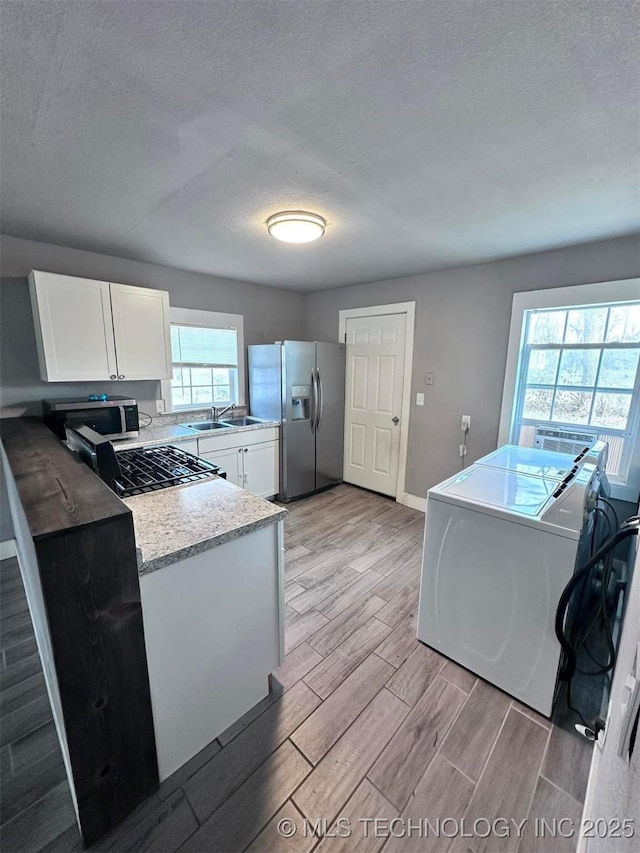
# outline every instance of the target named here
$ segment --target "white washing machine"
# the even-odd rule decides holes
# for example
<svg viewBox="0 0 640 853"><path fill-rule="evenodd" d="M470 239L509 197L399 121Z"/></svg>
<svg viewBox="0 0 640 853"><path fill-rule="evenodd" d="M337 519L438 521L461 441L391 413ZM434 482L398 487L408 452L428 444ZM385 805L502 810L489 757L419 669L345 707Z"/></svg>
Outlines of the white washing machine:
<svg viewBox="0 0 640 853"><path fill-rule="evenodd" d="M572 576L585 513L585 504L595 472L595 465L584 463L577 472L570 473L565 479L497 468L477 464L431 489L428 494L417 635L420 640L546 716L551 714L561 648L554 634L555 610L563 588Z"/></svg>
<svg viewBox="0 0 640 853"><path fill-rule="evenodd" d="M579 460L570 454L516 445L505 445L478 460L474 464L515 471L525 474L563 479Z"/></svg>

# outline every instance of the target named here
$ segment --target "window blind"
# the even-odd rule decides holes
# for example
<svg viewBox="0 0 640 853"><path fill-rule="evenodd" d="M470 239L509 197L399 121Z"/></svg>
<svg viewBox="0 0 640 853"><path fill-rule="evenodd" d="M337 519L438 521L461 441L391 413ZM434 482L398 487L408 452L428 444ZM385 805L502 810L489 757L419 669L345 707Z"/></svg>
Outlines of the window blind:
<svg viewBox="0 0 640 853"><path fill-rule="evenodd" d="M230 328L209 328L172 324L171 329L172 356L173 364L191 366L238 367L238 357L237 330Z"/></svg>

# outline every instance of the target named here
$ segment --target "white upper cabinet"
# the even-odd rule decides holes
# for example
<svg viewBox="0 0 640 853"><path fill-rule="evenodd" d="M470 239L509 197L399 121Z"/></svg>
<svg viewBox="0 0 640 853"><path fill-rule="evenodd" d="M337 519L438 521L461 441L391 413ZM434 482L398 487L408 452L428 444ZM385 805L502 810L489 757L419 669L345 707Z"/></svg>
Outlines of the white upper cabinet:
<svg viewBox="0 0 640 853"><path fill-rule="evenodd" d="M164 291L35 271L29 275L29 282L41 379L51 382L160 379L172 378L168 292Z"/></svg>
<svg viewBox="0 0 640 853"><path fill-rule="evenodd" d="M110 287L113 318L113 327L119 379L135 380L152 379L170 379L172 375L172 363L169 312L169 300L167 292L140 287L111 283Z"/></svg>
<svg viewBox="0 0 640 853"><path fill-rule="evenodd" d="M117 369L113 330L109 283L42 272L30 273L29 282L41 378L46 381L90 381L116 378Z"/></svg>

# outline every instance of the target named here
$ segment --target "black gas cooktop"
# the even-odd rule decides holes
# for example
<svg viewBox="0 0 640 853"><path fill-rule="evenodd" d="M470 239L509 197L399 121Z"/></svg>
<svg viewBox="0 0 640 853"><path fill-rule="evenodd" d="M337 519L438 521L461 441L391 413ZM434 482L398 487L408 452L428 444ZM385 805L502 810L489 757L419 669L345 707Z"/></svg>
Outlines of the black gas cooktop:
<svg viewBox="0 0 640 853"><path fill-rule="evenodd" d="M199 457L171 445L120 451L116 455L120 470L120 476L113 477L118 494L126 497L144 493L172 486L190 483L221 474L221 468Z"/></svg>
<svg viewBox="0 0 640 853"><path fill-rule="evenodd" d="M111 441L84 424L71 427L66 424L67 443L71 450L77 453L83 461L93 469L107 485L121 497L128 497L174 486L192 483L216 476L226 479L226 473L218 466L173 445L166 445L115 452Z"/></svg>

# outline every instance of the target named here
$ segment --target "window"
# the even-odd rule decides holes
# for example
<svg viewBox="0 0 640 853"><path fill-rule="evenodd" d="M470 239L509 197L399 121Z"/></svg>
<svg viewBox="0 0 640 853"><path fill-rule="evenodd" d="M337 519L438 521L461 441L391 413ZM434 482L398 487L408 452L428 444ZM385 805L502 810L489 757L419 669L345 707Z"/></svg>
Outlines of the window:
<svg viewBox="0 0 640 853"><path fill-rule="evenodd" d="M173 379L163 383L163 393L167 409L174 411L205 408L211 406L221 407L244 402L244 365L242 335L242 317L187 309L171 309L171 338L173 369Z"/></svg>
<svg viewBox="0 0 640 853"><path fill-rule="evenodd" d="M500 432L501 443L506 441L533 446L538 427L590 434L609 443L608 473L616 497L635 501L640 483L640 449L637 442L640 410L640 281L629 281L573 287L515 295Z"/></svg>
<svg viewBox="0 0 640 853"><path fill-rule="evenodd" d="M174 374L171 383L171 393L174 410L209 405L229 405L237 401L237 329L202 327L171 324L171 339Z"/></svg>

